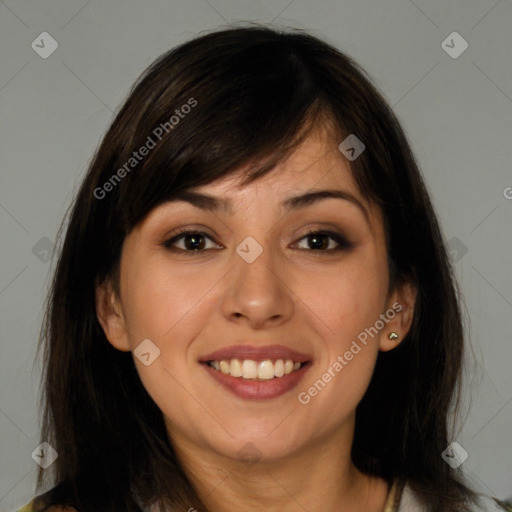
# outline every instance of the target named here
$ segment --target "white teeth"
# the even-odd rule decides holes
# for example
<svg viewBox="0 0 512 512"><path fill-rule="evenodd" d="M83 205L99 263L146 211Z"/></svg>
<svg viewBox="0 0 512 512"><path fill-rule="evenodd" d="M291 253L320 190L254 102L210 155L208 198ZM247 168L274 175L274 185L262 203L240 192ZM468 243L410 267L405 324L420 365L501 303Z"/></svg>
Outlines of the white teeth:
<svg viewBox="0 0 512 512"><path fill-rule="evenodd" d="M230 365L229 361L223 360L221 361L220 362L220 368L221 372L225 374L229 374L230 372Z"/></svg>
<svg viewBox="0 0 512 512"><path fill-rule="evenodd" d="M295 362L289 359L285 360L279 359L274 362L270 359L258 362L248 359L243 360L235 359L230 360L210 361L209 365L216 370L228 375L235 377L247 379L251 379L270 380L274 378L278 378L291 373L300 369L303 363Z"/></svg>
<svg viewBox="0 0 512 512"><path fill-rule="evenodd" d="M242 377L245 379L253 379L257 378L258 374L258 369L257 364L255 361L251 360L244 360L242 364Z"/></svg>
<svg viewBox="0 0 512 512"><path fill-rule="evenodd" d="M232 359L230 363L230 372L231 376L236 377L242 377L243 373L242 367L242 363L237 359Z"/></svg>
<svg viewBox="0 0 512 512"><path fill-rule="evenodd" d="M274 373L275 377L280 377L284 376L285 372L284 369L284 364L283 360L280 359L276 361L274 365Z"/></svg>
<svg viewBox="0 0 512 512"><path fill-rule="evenodd" d="M258 378L261 379L270 379L274 378L274 366L271 360L266 360L261 362L260 362L258 366Z"/></svg>

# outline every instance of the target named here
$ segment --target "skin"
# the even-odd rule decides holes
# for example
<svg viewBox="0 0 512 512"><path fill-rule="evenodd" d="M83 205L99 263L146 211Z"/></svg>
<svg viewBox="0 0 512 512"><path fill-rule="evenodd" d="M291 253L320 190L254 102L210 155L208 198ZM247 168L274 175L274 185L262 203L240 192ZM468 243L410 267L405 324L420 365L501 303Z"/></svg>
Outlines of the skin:
<svg viewBox="0 0 512 512"><path fill-rule="evenodd" d="M382 512L389 489L385 481L359 473L350 459L356 408L369 384L379 350L387 352L398 345L387 337L394 330L402 340L411 326L416 292L407 284L388 295L389 281L383 219L376 205L365 202L352 178L345 157L319 132L313 132L287 160L263 178L241 189L237 180L244 170L194 191L231 199L234 213L204 211L186 202L168 202L155 209L126 237L121 255L120 294L117 298L108 281L97 287L97 316L111 345L122 351L133 351L145 339L150 339L162 352L148 367L133 358L143 384L163 413L170 437L183 467L209 509L218 512L237 510L313 511ZM312 355L313 365L296 388L275 399L259 402L241 399L218 385L198 361L202 355L245 340L260 346L279 343ZM364 330L374 324L396 301L403 307L321 391L303 406L296 396L313 385ZM288 197L319 189L347 190L363 204L369 218L351 201L329 198L289 213L279 204ZM199 255L174 252L162 245L182 226L207 233L205 250ZM325 248L317 249L306 232L330 229L345 235L354 247L334 252L337 242L324 236ZM234 249L249 235L264 248L260 256L249 265ZM248 442L257 448L257 462L250 466L240 459L239 452ZM186 250L186 240L181 238L173 246Z"/></svg>

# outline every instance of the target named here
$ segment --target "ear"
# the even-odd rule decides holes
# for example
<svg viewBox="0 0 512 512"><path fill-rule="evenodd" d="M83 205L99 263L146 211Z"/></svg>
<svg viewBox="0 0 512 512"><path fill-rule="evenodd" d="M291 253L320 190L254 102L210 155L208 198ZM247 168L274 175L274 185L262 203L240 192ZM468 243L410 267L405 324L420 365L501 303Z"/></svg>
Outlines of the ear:
<svg viewBox="0 0 512 512"><path fill-rule="evenodd" d="M130 347L125 322L120 303L111 285L110 279L107 279L103 282L95 286L95 296L96 312L98 320L109 342L116 348L121 351L130 351Z"/></svg>
<svg viewBox="0 0 512 512"><path fill-rule="evenodd" d="M387 311L385 315L388 319L384 329L382 330L379 342L379 351L388 351L396 348L405 337L409 331L412 324L417 291L415 287L409 282L405 282L397 285L395 290L390 296L388 300ZM389 339L389 334L394 332L398 335L398 339ZM394 311L394 316L391 315Z"/></svg>

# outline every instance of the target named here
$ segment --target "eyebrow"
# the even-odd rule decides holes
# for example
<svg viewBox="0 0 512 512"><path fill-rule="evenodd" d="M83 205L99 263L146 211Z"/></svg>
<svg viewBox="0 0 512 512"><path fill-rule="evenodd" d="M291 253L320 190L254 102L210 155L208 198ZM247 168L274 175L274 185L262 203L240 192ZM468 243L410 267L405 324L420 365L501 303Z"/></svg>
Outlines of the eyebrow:
<svg viewBox="0 0 512 512"><path fill-rule="evenodd" d="M309 206L322 200L334 198L350 202L358 207L365 217L369 225L370 221L368 213L362 202L349 192L344 190L316 190L299 195L290 197L284 200L281 204L288 211L300 209ZM170 202L179 201L184 201L189 203L196 207L207 211L218 212L223 212L229 215L233 215L234 211L230 200L226 198L219 198L206 194L189 191L182 191L171 199Z"/></svg>

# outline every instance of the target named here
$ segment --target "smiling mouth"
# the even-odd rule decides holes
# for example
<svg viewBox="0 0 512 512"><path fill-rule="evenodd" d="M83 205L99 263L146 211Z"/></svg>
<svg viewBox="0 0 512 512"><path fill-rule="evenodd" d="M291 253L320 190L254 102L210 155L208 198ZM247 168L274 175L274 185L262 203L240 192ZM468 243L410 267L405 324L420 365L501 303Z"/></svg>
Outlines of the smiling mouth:
<svg viewBox="0 0 512 512"><path fill-rule="evenodd" d="M305 362L296 362L291 359L278 359L274 360L268 359L260 361L249 359L238 359L234 358L232 359L212 360L207 362L208 365L222 374L241 379L257 381L267 381L281 378L299 370L307 363Z"/></svg>

